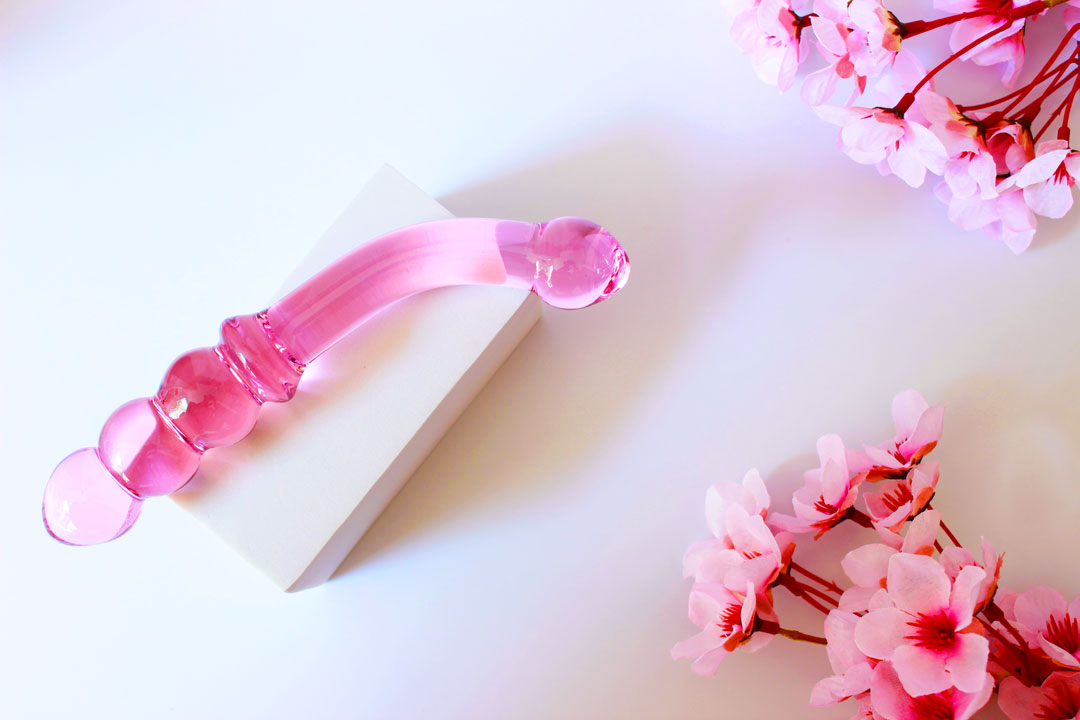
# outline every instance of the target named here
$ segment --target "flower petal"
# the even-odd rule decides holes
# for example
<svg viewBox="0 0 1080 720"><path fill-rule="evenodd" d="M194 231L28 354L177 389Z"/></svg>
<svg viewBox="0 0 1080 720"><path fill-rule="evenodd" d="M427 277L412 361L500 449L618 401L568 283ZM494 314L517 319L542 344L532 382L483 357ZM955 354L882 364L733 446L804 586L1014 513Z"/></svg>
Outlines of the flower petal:
<svg viewBox="0 0 1080 720"><path fill-rule="evenodd" d="M832 610L826 618L824 624L825 637L828 642L827 651L831 664L835 673L840 674L854 665L865 661L867 657L858 649L854 639L854 629L860 617L854 613L837 610Z"/></svg>
<svg viewBox="0 0 1080 720"><path fill-rule="evenodd" d="M1039 717L1042 710L1043 693L1041 689L1028 687L1012 676L1003 679L999 690L998 705L1011 720L1028 720Z"/></svg>
<svg viewBox="0 0 1080 720"><path fill-rule="evenodd" d="M1052 616L1062 617L1066 611L1066 605L1065 598L1055 589L1043 586L1039 586L1030 589L1019 595L1016 599L1014 610L1017 620L1031 630L1036 632L1043 630Z"/></svg>
<svg viewBox="0 0 1080 720"><path fill-rule="evenodd" d="M1021 168L1019 172L1015 173L1015 182L1018 187L1024 188L1037 183L1041 183L1051 178L1068 155L1069 149L1065 148L1043 153L1031 160Z"/></svg>
<svg viewBox="0 0 1080 720"><path fill-rule="evenodd" d="M909 629L908 622L911 616L895 608L882 608L871 612L859 619L855 627L854 640L859 650L869 657L877 659L889 659L903 642Z"/></svg>
<svg viewBox="0 0 1080 720"><path fill-rule="evenodd" d="M898 448L901 454L913 461L917 461L931 451L941 437L943 426L944 407L934 406L926 409L920 416L912 433Z"/></svg>
<svg viewBox="0 0 1080 720"><path fill-rule="evenodd" d="M912 645L900 645L893 654L892 661L904 690L913 697L941 692L951 687L953 683L945 665L945 659L938 653Z"/></svg>
<svg viewBox="0 0 1080 720"><path fill-rule="evenodd" d="M955 690L952 696L954 708L953 720L967 720L979 710L986 705L990 698L995 686L993 676L984 673L983 684L979 691L974 693L966 693Z"/></svg>
<svg viewBox="0 0 1080 720"><path fill-rule="evenodd" d="M902 551L906 553L921 554L930 554L928 550L932 551L939 531L941 515L937 510L929 510L921 513L914 519L909 527L903 542ZM914 472L918 474L917 468Z"/></svg>
<svg viewBox="0 0 1080 720"><path fill-rule="evenodd" d="M899 553L890 558L887 579L887 588L890 596L898 608L912 614L933 613L948 606L950 597L951 584L944 570L936 560L922 555Z"/></svg>
<svg viewBox="0 0 1080 720"><path fill-rule="evenodd" d="M902 686L893 665L887 662L882 662L876 667L871 678L870 689L870 703L876 714L888 720L912 720L916 717L911 708L911 699Z"/></svg>
<svg viewBox="0 0 1080 720"><path fill-rule="evenodd" d="M1066 181L1057 181L1052 179L1041 183L1033 184L1023 188L1023 196L1025 201L1033 211L1042 216L1053 219L1057 219L1065 216L1073 205L1073 196L1071 184Z"/></svg>
<svg viewBox="0 0 1080 720"><path fill-rule="evenodd" d="M953 584L950 602L950 610L956 623L956 629L961 630L967 627L972 621L974 610L982 584L986 577L986 571L975 565L969 565L961 569ZM976 690L968 690L972 693Z"/></svg>
<svg viewBox="0 0 1080 720"><path fill-rule="evenodd" d="M1064 667L1074 669L1080 669L1080 661L1076 657L1057 645L1052 643L1041 633L1037 637L1037 642L1040 648L1056 663Z"/></svg>
<svg viewBox="0 0 1080 720"><path fill-rule="evenodd" d="M950 675L952 684L959 690L969 693L977 693L982 689L985 680L989 655L989 643L985 637L974 633L963 633L958 636L958 647L955 653L947 659L945 665Z"/></svg>
<svg viewBox="0 0 1080 720"><path fill-rule="evenodd" d="M879 543L874 543L861 546L847 553L841 562L842 569L857 586L877 589L882 587L888 572L889 561L897 551L890 547Z"/></svg>
<svg viewBox="0 0 1080 720"><path fill-rule="evenodd" d="M671 655L673 659L697 658L722 645L727 636L714 626L712 626L691 637L675 644L671 650Z"/></svg>
<svg viewBox="0 0 1080 720"><path fill-rule="evenodd" d="M720 665L727 656L731 654L731 650L722 645L703 654L691 665L691 669L698 675L707 676L715 675Z"/></svg>
<svg viewBox="0 0 1080 720"><path fill-rule="evenodd" d="M892 414L898 439L905 440L912 435L921 416L929 407L928 403L917 391L910 389L896 395L892 402Z"/></svg>

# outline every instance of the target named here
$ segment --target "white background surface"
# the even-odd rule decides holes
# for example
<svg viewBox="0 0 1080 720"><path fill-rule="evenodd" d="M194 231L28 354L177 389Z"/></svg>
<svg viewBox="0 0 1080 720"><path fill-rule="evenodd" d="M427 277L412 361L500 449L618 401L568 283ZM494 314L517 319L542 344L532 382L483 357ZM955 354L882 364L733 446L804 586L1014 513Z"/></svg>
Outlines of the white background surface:
<svg viewBox="0 0 1080 720"><path fill-rule="evenodd" d="M780 486L809 464L815 437L836 430L852 441L887 437L892 393L913 386L947 407L939 505L964 539L985 533L1007 551L1005 584L1054 583L1072 597L1080 590L1076 558L1080 421L1076 217L1045 225L1034 250L1022 257L951 226L933 198L851 163L834 149L832 132L794 97L763 86L733 49L715 2L552 2L372 3L5 3L0 8L0 445L5 466L0 514L0 711L13 718L371 717L376 718L841 718L850 712L804 710L810 684L828 670L822 652L775 643L757 655L733 658L714 679L699 679L666 655L672 643L691 633L679 563L684 546L706 534L701 505L707 484L757 466ZM152 393L173 356L212 341L223 316L256 309L381 162L389 161L456 213L540 219L575 213L602 221L628 246L635 270L623 295L586 313L548 313L449 434L329 584L299 595L283 595L167 502L152 503L134 532L112 545L79 550L57 545L41 529L38 503L45 478L66 452L93 443L102 422L123 400Z"/></svg>

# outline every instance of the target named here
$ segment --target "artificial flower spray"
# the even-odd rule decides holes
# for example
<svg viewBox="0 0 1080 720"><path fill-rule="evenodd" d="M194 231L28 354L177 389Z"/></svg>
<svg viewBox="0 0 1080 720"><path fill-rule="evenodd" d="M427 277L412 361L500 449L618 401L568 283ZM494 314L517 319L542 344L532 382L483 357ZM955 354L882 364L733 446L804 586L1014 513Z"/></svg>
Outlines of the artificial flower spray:
<svg viewBox="0 0 1080 720"><path fill-rule="evenodd" d="M1061 218L1070 210L1080 169L1080 155L1070 147L1070 117L1080 86L1080 9L1078 0L933 0L934 18L900 18L881 0L734 0L732 34L741 50L751 56L759 78L784 90L792 87L803 64L818 67L805 76L800 95L823 119L841 127L839 147L856 162L873 165L884 175L894 175L912 187L922 186L928 174L941 178L934 183L934 194L947 205L950 220L966 230L981 229L1017 253L1027 249L1036 231L1038 217ZM936 82L959 64L983 67L997 74L1002 89L981 94L967 81L953 96L939 91ZM1030 26L1051 24L1056 46L1038 66L1023 72ZM934 48L923 36L947 33L949 53L924 65Z"/></svg>
<svg viewBox="0 0 1080 720"><path fill-rule="evenodd" d="M926 458L940 440L944 408L929 406L917 392L907 391L893 399L895 437L882 444L848 449L837 435L823 436L817 443L820 466L804 474L804 485L791 495L792 514L775 513L765 483L754 469L740 483L720 482L708 489L705 514L713 537L687 549L683 573L694 580L689 599L689 618L701 631L671 649L674 659L691 658L693 671L710 676L733 651L753 651L777 637L823 645L834 674L816 683L810 694L810 705L853 704L856 718L871 720L965 720L994 699L1011 720L1074 720L1080 716L1080 598L1070 603L1055 589L1041 586L1018 593L998 587L1003 558L984 538L977 547L965 547L932 504L939 480L938 464ZM867 541L842 558L843 585L803 566L799 547L845 523L863 527ZM821 615L822 627L812 632L788 627L775 609L774 594L786 590Z"/></svg>

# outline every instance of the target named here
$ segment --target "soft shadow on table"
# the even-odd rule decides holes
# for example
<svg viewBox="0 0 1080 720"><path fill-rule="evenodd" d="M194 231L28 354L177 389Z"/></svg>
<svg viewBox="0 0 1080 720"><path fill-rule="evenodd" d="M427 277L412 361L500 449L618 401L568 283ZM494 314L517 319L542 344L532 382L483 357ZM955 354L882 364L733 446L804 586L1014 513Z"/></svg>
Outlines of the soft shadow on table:
<svg viewBox="0 0 1080 720"><path fill-rule="evenodd" d="M1040 249L1051 246L1066 240L1075 242L1080 232L1080 215L1075 209L1063 218L1054 220L1054 219L1039 218L1039 225L1034 239L1031 246L1027 252L1036 252Z"/></svg>
<svg viewBox="0 0 1080 720"><path fill-rule="evenodd" d="M454 214L543 220L565 215L579 215L601 222L627 247L633 267L629 283L619 295L596 307L570 313L546 309L544 316L337 571L340 576L404 541L414 541L446 523L458 522L497 503L523 507L529 500L559 492L606 442L610 429L650 389L680 349L702 306L719 301L739 264L745 230L767 209L766 178L742 184L733 193L721 162L700 153L717 139L697 137L685 127L660 131L650 122L583 139L579 146L551 156L545 161L440 199ZM693 282L703 268L709 268L708 282Z"/></svg>
<svg viewBox="0 0 1080 720"><path fill-rule="evenodd" d="M982 534L1006 557L1002 572L1002 585L1019 592L1036 585L1052 585L1071 599L1080 593L1075 561L1063 561L1056 549L1075 548L1080 541L1080 529L1074 520L1080 512L1080 492L1076 491L1080 469L1080 409L1074 399L1080 388L1080 375L1071 369L1058 373L1052 369L1042 377L1034 377L1022 385L993 372L974 373L953 384L940 401L947 407L944 441L935 452L941 464L943 478L948 477L948 491L939 492L935 501L964 543L975 543Z"/></svg>

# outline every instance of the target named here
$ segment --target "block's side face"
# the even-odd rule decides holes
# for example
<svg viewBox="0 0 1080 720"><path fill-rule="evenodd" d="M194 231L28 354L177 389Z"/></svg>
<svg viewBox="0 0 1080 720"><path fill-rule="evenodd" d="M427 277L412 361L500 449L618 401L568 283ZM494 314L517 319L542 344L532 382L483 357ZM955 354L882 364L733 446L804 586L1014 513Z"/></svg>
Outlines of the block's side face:
<svg viewBox="0 0 1080 720"><path fill-rule="evenodd" d="M330 578L354 547L460 416L537 322L541 314L542 303L535 296L529 295L480 353L475 360L438 404L390 465L360 499L310 564L287 590L296 591L316 586Z"/></svg>

